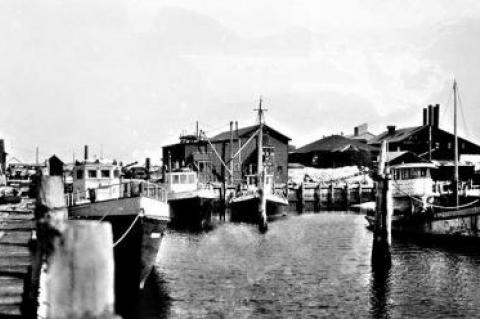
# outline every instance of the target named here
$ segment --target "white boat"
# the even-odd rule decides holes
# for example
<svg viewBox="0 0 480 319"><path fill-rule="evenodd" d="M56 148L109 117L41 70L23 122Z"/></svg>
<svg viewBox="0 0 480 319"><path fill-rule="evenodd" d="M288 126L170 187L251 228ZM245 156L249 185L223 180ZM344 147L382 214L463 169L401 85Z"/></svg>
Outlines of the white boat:
<svg viewBox="0 0 480 319"><path fill-rule="evenodd" d="M116 290L119 294L124 291L134 291L142 287L155 262L162 238L170 218L169 208L165 189L156 184L140 181L122 180L121 175L121 167L114 162L92 161L77 162L73 169L73 192L66 195L66 200L70 219L84 219L110 222L112 226L114 244L115 270L115 284ZM127 300L121 300L117 300L117 309L122 314L121 308Z"/></svg>
<svg viewBox="0 0 480 319"><path fill-rule="evenodd" d="M246 182L246 187L238 189L234 196L228 202L230 209L231 216L230 217L232 221L241 221L257 223L261 231L267 230L268 226L267 221L277 217L286 215L285 207L288 207L288 200L281 194L276 193L274 187L274 174L267 174L267 168L264 162L264 157L269 157L270 148L263 145L263 128L264 124L262 104L261 98L258 110L258 118L259 128L256 134L258 134L257 143L257 174L248 176Z"/></svg>
<svg viewBox="0 0 480 319"><path fill-rule="evenodd" d="M218 196L211 184L205 184L198 181L198 172L186 168L170 172L165 173L165 187L167 191L167 196L171 214L172 225L177 227L200 228L204 228L210 221L213 208L213 202Z"/></svg>

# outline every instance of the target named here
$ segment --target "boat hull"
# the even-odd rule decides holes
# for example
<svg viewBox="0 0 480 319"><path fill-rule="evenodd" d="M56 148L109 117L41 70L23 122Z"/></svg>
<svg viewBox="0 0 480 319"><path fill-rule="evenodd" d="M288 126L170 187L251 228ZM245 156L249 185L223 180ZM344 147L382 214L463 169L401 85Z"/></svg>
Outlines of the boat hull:
<svg viewBox="0 0 480 319"><path fill-rule="evenodd" d="M213 210L214 199L208 197L194 196L192 197L186 197L171 199L168 202L170 207L171 221L171 226L175 228L202 229L210 223Z"/></svg>
<svg viewBox="0 0 480 319"><path fill-rule="evenodd" d="M234 222L241 222L252 223L257 224L261 220L260 211L260 198L257 196L252 196L248 197L245 197L241 199L235 199L229 202L230 212L230 220ZM279 218L287 216L287 211L286 207L288 207L288 202L285 203L281 201L273 200L267 198L266 203L267 207L266 208L267 221L272 221Z"/></svg>
<svg viewBox="0 0 480 319"><path fill-rule="evenodd" d="M450 240L471 240L480 241L480 207L476 206L470 208L432 213L432 212L419 213L408 216L393 216L392 221L392 234L410 236L434 237L438 239L442 238ZM368 228L373 230L374 226L374 216L366 216L368 223Z"/></svg>

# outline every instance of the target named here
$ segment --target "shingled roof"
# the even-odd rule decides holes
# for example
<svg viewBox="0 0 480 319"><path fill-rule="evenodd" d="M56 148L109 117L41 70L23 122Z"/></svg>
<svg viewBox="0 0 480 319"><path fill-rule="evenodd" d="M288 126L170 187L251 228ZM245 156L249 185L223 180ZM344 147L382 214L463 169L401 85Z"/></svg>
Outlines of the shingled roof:
<svg viewBox="0 0 480 319"><path fill-rule="evenodd" d="M238 135L241 137L247 137L252 134L258 129L259 125L257 124L258 125L254 125L238 129ZM264 125L264 131L278 136L282 139L286 141L290 141L292 139L287 136L281 133L276 130L265 124ZM212 142L217 142L226 141L230 140L230 131L226 131L217 135L212 138L211 139ZM236 134L234 131L234 136L236 136Z"/></svg>
<svg viewBox="0 0 480 319"><path fill-rule="evenodd" d="M425 128L427 126L417 126L413 127L399 129L396 129L394 133L390 134L386 131L376 136L367 142L370 144L380 144L384 139L388 142L399 142L411 136Z"/></svg>
<svg viewBox="0 0 480 319"><path fill-rule="evenodd" d="M349 150L375 151L377 148L355 140L347 138L343 136L339 135L333 135L318 140L304 146L296 150L295 153L305 153L326 151L329 152L343 152Z"/></svg>

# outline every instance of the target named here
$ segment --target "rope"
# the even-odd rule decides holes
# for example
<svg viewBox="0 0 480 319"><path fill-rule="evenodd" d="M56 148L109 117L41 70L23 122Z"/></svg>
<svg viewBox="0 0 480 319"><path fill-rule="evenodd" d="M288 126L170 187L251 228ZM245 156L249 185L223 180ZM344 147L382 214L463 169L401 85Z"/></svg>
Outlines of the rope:
<svg viewBox="0 0 480 319"><path fill-rule="evenodd" d="M479 199L473 201L462 205L456 206L450 206L452 207L447 206L443 206L432 204L429 205L435 208L448 210L449 209L456 209L465 208L471 206L476 203L480 201ZM411 195L401 190L396 182L393 184L399 192L400 192L414 200L415 200L422 203L424 202L422 200Z"/></svg>
<svg viewBox="0 0 480 319"><path fill-rule="evenodd" d="M114 243L113 242L113 247L116 247L128 234L132 229L135 224L140 217L141 215L139 212L132 223L120 238Z"/></svg>

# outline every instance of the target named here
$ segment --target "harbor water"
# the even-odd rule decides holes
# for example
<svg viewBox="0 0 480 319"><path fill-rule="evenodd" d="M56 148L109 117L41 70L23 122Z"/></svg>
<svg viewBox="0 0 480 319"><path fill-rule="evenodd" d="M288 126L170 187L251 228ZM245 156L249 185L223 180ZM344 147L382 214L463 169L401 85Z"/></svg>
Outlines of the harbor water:
<svg viewBox="0 0 480 319"><path fill-rule="evenodd" d="M480 249L471 247L454 247L394 238L392 248L392 268L386 273L372 273L371 262L372 233L365 228L364 216L351 213L332 212L328 213L296 215L271 223L267 234L260 234L254 225L226 223L209 232L195 233L169 231L163 241L156 270L146 285L142 302L143 316L147 318L369 318L480 318Z"/></svg>

